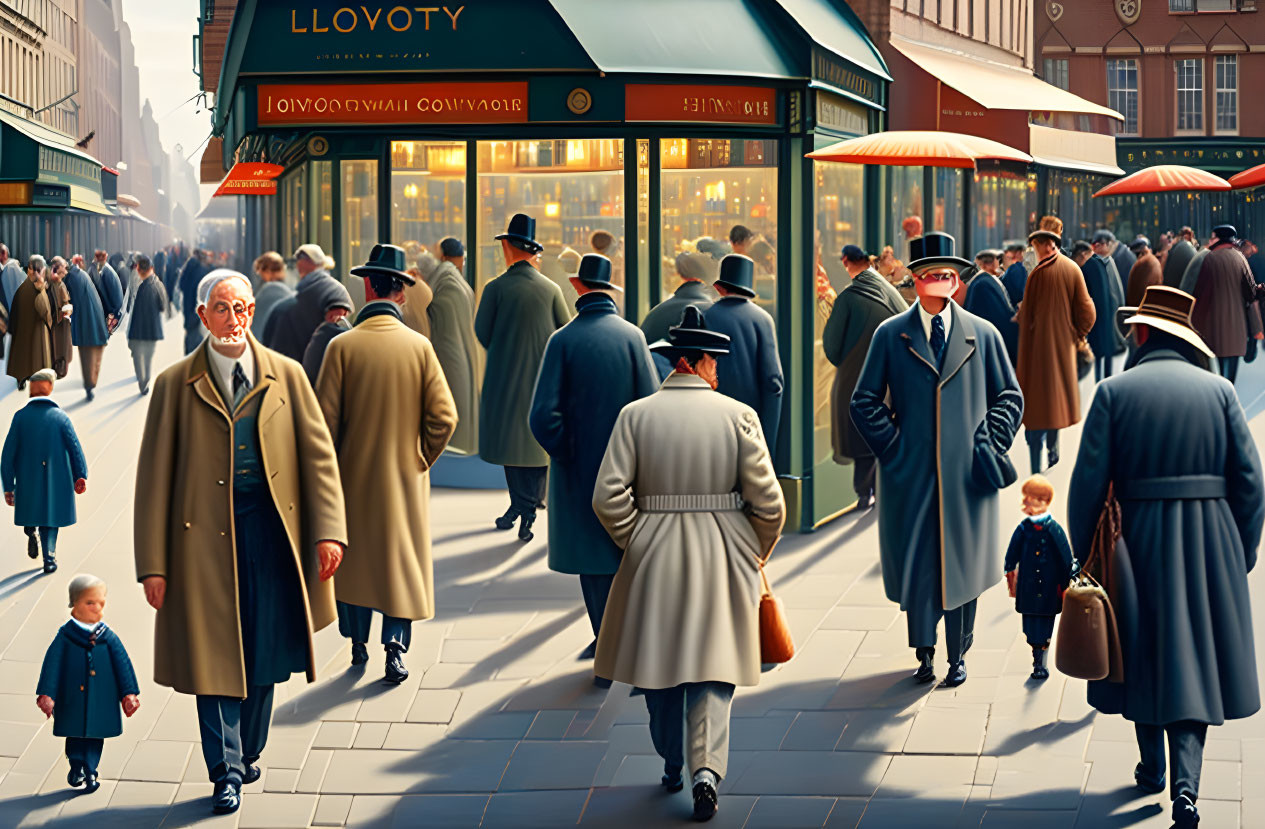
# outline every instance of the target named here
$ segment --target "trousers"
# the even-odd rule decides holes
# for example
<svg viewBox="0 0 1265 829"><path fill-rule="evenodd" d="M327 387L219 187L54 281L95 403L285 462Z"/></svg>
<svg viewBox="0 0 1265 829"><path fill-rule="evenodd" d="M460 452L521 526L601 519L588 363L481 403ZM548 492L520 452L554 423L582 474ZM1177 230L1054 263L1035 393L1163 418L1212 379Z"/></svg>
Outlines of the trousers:
<svg viewBox="0 0 1265 829"><path fill-rule="evenodd" d="M1241 357L1218 357L1219 369L1219 373L1233 384L1237 379L1237 375L1241 360Z"/></svg>
<svg viewBox="0 0 1265 829"><path fill-rule="evenodd" d="M135 375L139 386L142 391L148 389L152 376L152 364L157 344L155 340L128 339L128 344L131 351Z"/></svg>
<svg viewBox="0 0 1265 829"><path fill-rule="evenodd" d="M1094 370L1095 376L1095 383L1112 376L1113 355L1106 356L1097 356L1095 359L1095 366Z"/></svg>
<svg viewBox="0 0 1265 829"><path fill-rule="evenodd" d="M81 371L85 390L93 390L97 385L105 346L79 346L81 362Z"/></svg>
<svg viewBox="0 0 1265 829"><path fill-rule="evenodd" d="M240 785L247 765L252 765L258 760L267 742L273 705L274 685L248 686L246 699L220 696L198 695L196 701L203 755L211 782L233 781Z"/></svg>
<svg viewBox="0 0 1265 829"><path fill-rule="evenodd" d="M100 738L66 737L65 752L72 768L81 767L89 774L96 774L103 751L104 740Z"/></svg>
<svg viewBox="0 0 1265 829"><path fill-rule="evenodd" d="M581 574L579 578L584 601L595 638L600 631L600 627L609 594L614 578L614 574L602 575L589 575Z"/></svg>
<svg viewBox="0 0 1265 829"><path fill-rule="evenodd" d="M339 601L336 603L338 619L339 634L355 642L363 644L368 642L374 609L350 604ZM386 647L396 647L407 653L411 640L411 620L382 614L381 644Z"/></svg>
<svg viewBox="0 0 1265 829"><path fill-rule="evenodd" d="M528 467L506 466L504 470L512 508L519 515L534 515L537 509L544 503L546 490L548 466Z"/></svg>
<svg viewBox="0 0 1265 829"><path fill-rule="evenodd" d="M1052 636L1056 617L1051 615L1022 614L1022 628L1027 642L1030 646L1037 647L1049 645Z"/></svg>
<svg viewBox="0 0 1265 829"><path fill-rule="evenodd" d="M727 770L731 706L735 685L722 682L708 681L696 683L687 683L664 689L645 689L644 694L650 720L649 727L656 752L664 759L666 767L683 768L687 759L691 773L707 768L723 779Z"/></svg>
<svg viewBox="0 0 1265 829"><path fill-rule="evenodd" d="M1025 438L1029 448L1032 474L1038 474L1042 469L1041 458L1042 448L1046 450L1048 456L1052 456L1057 460L1059 452L1059 437L1058 430L1031 430L1025 429Z"/></svg>
<svg viewBox="0 0 1265 829"><path fill-rule="evenodd" d="M915 648L935 647L937 640L937 630L940 620L944 620L946 649L950 663L961 662L972 643L977 600L971 600L960 607L949 610L943 609L939 552L933 539L927 539L917 545L913 558L907 565L911 568L905 602L909 646ZM937 508L932 506L927 526L938 526Z"/></svg>
<svg viewBox="0 0 1265 829"><path fill-rule="evenodd" d="M44 562L50 562L54 561L59 527L24 527L24 531L28 537L38 533Z"/></svg>
<svg viewBox="0 0 1265 829"><path fill-rule="evenodd" d="M876 476L877 462L874 456L857 457L854 461L853 483L854 490L860 499L865 499L874 492Z"/></svg>
<svg viewBox="0 0 1265 829"><path fill-rule="evenodd" d="M1173 767L1170 786L1170 799L1175 800L1182 794L1188 795L1192 801L1197 801L1205 740L1208 724L1191 721L1180 721L1162 726L1136 723L1135 728L1143 771L1149 778L1162 782L1165 772L1164 738L1167 733L1169 759Z"/></svg>

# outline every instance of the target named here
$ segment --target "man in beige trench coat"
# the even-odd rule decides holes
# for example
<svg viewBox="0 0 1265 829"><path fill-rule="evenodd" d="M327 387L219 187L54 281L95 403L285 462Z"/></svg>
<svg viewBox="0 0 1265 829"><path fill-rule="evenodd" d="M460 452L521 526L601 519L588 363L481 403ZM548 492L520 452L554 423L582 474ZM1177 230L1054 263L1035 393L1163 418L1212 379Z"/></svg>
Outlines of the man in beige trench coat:
<svg viewBox="0 0 1265 829"><path fill-rule="evenodd" d="M196 696L203 754L214 789L211 806L216 813L235 812L240 805L240 786L259 780L258 759L266 743L275 684L300 671L316 679L312 634L335 619L332 576L341 561L346 535L342 490L334 448L309 382L299 364L262 346L249 332L255 302L248 278L223 268L204 277L198 289L198 314L210 333L205 343L163 372L154 384L139 456L134 521L136 569L148 602L155 608L155 682Z"/></svg>
<svg viewBox="0 0 1265 829"><path fill-rule="evenodd" d="M363 666L368 660L367 644L373 609L383 615L381 641L386 651L385 680L400 684L409 676L401 658L410 645L412 621L434 616L434 594L429 525L429 468L441 455L457 425L456 407L430 340L405 326L400 310L405 290L415 279L404 270L405 252L395 245L376 245L367 264L350 270L353 276L364 277L367 302L359 314L354 328L330 341L315 385L320 406L335 444L345 488L351 552L336 581L340 634L352 640L352 666Z"/></svg>

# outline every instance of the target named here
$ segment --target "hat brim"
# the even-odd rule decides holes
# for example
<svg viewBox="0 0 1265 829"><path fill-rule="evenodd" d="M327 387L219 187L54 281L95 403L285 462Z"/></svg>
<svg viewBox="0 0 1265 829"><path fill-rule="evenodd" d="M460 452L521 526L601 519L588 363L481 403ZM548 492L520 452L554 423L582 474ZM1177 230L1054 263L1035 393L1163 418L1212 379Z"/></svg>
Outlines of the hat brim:
<svg viewBox="0 0 1265 829"><path fill-rule="evenodd" d="M358 277L387 276L399 279L407 285L412 286L416 284L416 278L412 275L406 272L375 265L362 265L350 269L350 275Z"/></svg>
<svg viewBox="0 0 1265 829"><path fill-rule="evenodd" d="M717 355L730 354L731 342L729 336L707 329L699 329L675 327L669 329L669 343L672 348L679 351L698 351ZM699 337L700 342L692 343L672 342L671 338L682 337L687 338L693 336Z"/></svg>
<svg viewBox="0 0 1265 829"><path fill-rule="evenodd" d="M543 251L543 246L535 240L518 234L503 233L494 236L494 240L505 240L525 246L524 249L532 253L538 253Z"/></svg>
<svg viewBox="0 0 1265 829"><path fill-rule="evenodd" d="M749 298L753 298L758 295L753 289L723 280L717 279L714 284L721 285L732 292L740 294Z"/></svg>
<svg viewBox="0 0 1265 829"><path fill-rule="evenodd" d="M607 281L589 280L575 275L573 278L590 288L597 290L611 290L623 292L623 288L611 282Z"/></svg>
<svg viewBox="0 0 1265 829"><path fill-rule="evenodd" d="M1126 312L1131 315L1121 321L1121 325L1132 325L1143 324L1175 336L1192 345L1208 357L1215 359L1216 356L1195 330L1181 323L1144 313L1137 313L1139 309L1126 307L1118 310L1122 313Z"/></svg>
<svg viewBox="0 0 1265 829"><path fill-rule="evenodd" d="M1040 229L1029 234L1028 241L1031 242L1037 238L1045 237L1053 240L1057 245L1061 245L1062 239L1061 235L1045 229Z"/></svg>
<svg viewBox="0 0 1265 829"><path fill-rule="evenodd" d="M973 263L963 258L954 256L933 256L915 260L907 266L912 273L917 274L935 268L949 267L960 273L964 268L971 267Z"/></svg>

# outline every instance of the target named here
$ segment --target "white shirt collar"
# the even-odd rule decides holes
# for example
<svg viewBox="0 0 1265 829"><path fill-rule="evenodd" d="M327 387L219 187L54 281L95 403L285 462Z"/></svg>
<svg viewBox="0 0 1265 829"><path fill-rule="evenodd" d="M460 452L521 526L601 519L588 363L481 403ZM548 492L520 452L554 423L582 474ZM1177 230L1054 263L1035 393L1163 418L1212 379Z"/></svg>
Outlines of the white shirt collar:
<svg viewBox="0 0 1265 829"><path fill-rule="evenodd" d="M927 342L930 344L933 314L928 313L920 301L916 301L919 315ZM941 318L943 322L946 344L948 340L952 322L952 316L951 311L952 301L948 301L941 313L934 315Z"/></svg>
<svg viewBox="0 0 1265 829"><path fill-rule="evenodd" d="M70 620L82 629L89 633L91 633L96 630L100 623L91 624L85 623L79 620L71 615Z"/></svg>
<svg viewBox="0 0 1265 829"><path fill-rule="evenodd" d="M218 352L211 344L211 340L208 336L205 347L207 350L210 369L214 378L218 382L220 391L224 395L225 401L231 410L233 397L232 392L233 387L232 378L234 368L239 362L245 374L251 383L252 387L257 384L256 367L252 348L248 345L240 358L234 359Z"/></svg>

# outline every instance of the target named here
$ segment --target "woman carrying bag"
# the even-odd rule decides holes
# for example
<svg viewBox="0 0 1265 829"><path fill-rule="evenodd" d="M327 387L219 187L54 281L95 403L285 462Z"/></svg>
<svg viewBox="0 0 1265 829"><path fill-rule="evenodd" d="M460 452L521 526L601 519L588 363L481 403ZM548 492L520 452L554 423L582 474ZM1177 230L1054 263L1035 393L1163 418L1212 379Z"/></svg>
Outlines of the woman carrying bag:
<svg viewBox="0 0 1265 829"><path fill-rule="evenodd" d="M594 511L623 554L606 606L598 640L594 674L644 689L654 747L665 760L664 787L673 792L683 788L682 768L687 762L693 776L694 818L708 821L718 808L717 788L727 769L730 710L735 686L757 686L761 667L762 562L772 550L784 523L785 505L757 416L749 406L715 392L717 358L729 353L729 337L707 329L701 311L688 305L680 325L669 330L670 342L652 346L676 367L656 393L628 405L620 412L598 474L593 500ZM689 743L683 746L688 721Z"/></svg>

